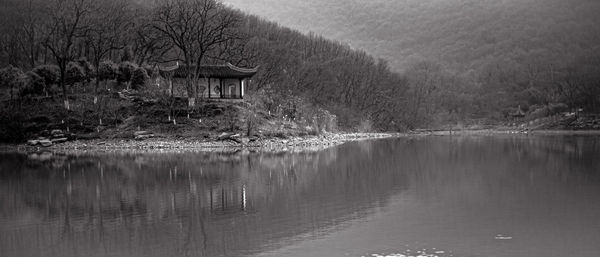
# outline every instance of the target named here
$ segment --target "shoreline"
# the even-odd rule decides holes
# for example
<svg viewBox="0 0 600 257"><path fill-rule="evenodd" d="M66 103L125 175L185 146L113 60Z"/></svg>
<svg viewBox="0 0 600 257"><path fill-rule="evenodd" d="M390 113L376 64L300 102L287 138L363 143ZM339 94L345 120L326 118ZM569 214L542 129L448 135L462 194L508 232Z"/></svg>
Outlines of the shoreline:
<svg viewBox="0 0 600 257"><path fill-rule="evenodd" d="M558 136L600 136L600 130L522 130L500 129L480 129L478 130L424 130L401 133L328 133L323 135L285 138L265 138L245 143L229 139L223 140L206 140L159 138L152 138L143 140L125 139L98 139L70 141L48 147L32 146L25 144L10 145L10 144L0 145L0 153L27 153L44 152L67 153L112 152L231 152L242 150L269 152L289 151L294 152L322 150L349 142L378 139L437 136L477 136L500 135L535 135Z"/></svg>
<svg viewBox="0 0 600 257"><path fill-rule="evenodd" d="M184 151L207 152L228 152L242 150L246 149L268 151L277 151L282 150L286 151L302 149L313 150L321 150L347 143L346 142L399 137L408 135L401 133L329 133L323 135L313 136L282 138L267 138L245 143L229 139L221 140L207 140L183 139L159 138L151 138L143 140L125 139L104 139L76 140L54 145L48 147L34 146L30 146L26 144L10 145L0 145L0 152L19 152L23 153L40 152L57 152L61 153L88 152L142 151Z"/></svg>

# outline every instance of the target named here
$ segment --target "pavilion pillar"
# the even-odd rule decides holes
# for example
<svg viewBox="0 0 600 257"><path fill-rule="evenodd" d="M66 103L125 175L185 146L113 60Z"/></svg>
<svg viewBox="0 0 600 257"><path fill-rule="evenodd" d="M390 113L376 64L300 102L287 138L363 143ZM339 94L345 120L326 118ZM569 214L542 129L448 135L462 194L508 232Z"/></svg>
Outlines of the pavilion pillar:
<svg viewBox="0 0 600 257"><path fill-rule="evenodd" d="M219 87L220 97L222 100L223 96L223 79L221 78L219 78Z"/></svg>
<svg viewBox="0 0 600 257"><path fill-rule="evenodd" d="M239 97L243 99L243 81L245 80L240 78L239 81L240 82L239 85L240 85L239 88Z"/></svg>
<svg viewBox="0 0 600 257"><path fill-rule="evenodd" d="M210 100L211 96L211 79L209 76L208 81L208 97Z"/></svg>

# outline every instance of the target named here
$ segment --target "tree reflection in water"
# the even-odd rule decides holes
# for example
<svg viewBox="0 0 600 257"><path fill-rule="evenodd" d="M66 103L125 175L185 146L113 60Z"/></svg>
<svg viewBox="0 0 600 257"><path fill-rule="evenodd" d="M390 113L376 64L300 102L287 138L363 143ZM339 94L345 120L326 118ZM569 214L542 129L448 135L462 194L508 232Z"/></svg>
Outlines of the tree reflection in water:
<svg viewBox="0 0 600 257"><path fill-rule="evenodd" d="M318 152L296 153L252 153L246 152L224 153L142 154L103 154L76 156L29 157L15 154L1 156L2 233L0 244L16 256L79 256L106 256L224 256L241 255L276 247L281 240L308 233L315 236L345 221L363 217L372 211L372 207L384 204L390 187L403 183L402 174L391 174L380 176L368 171L375 167L363 166L376 156L355 154L355 158L338 159L340 155L349 156L354 150L343 147Z"/></svg>
<svg viewBox="0 0 600 257"><path fill-rule="evenodd" d="M449 137L437 138L394 139L358 142L316 152L272 153L235 152L229 153L114 153L71 155L38 155L0 154L0 250L10 256L243 256L275 249L299 240L327 235L386 207L393 196L406 193L423 202L445 200L454 203L475 203L494 200L497 195L531 194L530 185L535 184L550 188L555 184L598 180L600 139L585 137ZM499 201L511 201L515 199L498 197ZM539 194L554 194L540 189Z"/></svg>

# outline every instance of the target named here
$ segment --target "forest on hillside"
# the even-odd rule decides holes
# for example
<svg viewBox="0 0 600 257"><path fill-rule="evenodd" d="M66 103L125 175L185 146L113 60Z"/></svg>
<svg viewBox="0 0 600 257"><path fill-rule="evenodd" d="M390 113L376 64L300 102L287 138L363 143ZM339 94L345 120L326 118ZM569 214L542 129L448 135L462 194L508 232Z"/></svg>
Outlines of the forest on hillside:
<svg viewBox="0 0 600 257"><path fill-rule="evenodd" d="M89 0L57 0L49 1L33 0L23 1L3 1L0 46L0 66L5 67L2 71L2 84L5 94L4 98L16 101L21 98L44 96L63 97L67 102L75 88L87 87L97 94L102 93L102 84L109 79L134 87L143 87L150 77L157 75L156 65L178 61L187 64L221 64L228 62L243 67L260 67L259 72L253 79L249 94L269 113L280 113L289 119L318 119L319 108L335 114L339 129L388 130L405 129L408 125L406 108L408 87L404 78L392 72L384 61L376 59L361 51L352 50L348 46L313 35L308 36L254 16L230 9L215 0L164 0L151 5L145 1Z"/></svg>
<svg viewBox="0 0 600 257"><path fill-rule="evenodd" d="M292 11L305 15L306 26L322 29L316 33L304 33L232 8L229 0L225 4L211 0L98 0L4 0L0 9L0 66L0 82L5 98L14 103L20 99L43 96L69 98L73 88L87 88L96 94L102 94L102 82L113 80L134 88L147 86L149 78L157 76L156 65L177 61L190 65L231 63L243 67L260 67L248 92L262 109L292 119L317 120L322 108L335 115L338 127L343 130L378 130L393 131L429 127L496 124L512 121L512 114L521 110L534 117L543 116L580 108L590 112L600 112L600 65L599 42L594 12L598 5L594 1L578 0L568 4L557 0L497 1L456 0L452 1L405 1L401 3L379 0L366 3L362 1L296 1L263 9L293 18ZM195 75L191 73L182 91L192 94ZM271 2L261 0L252 2L258 7ZM3 111L3 119L15 119Z"/></svg>
<svg viewBox="0 0 600 257"><path fill-rule="evenodd" d="M378 0L369 1L319 0L294 1L290 0L224 0L234 7L275 20L286 26L295 28L306 33L311 32L344 42L356 49L362 49L376 57L389 61L392 70L400 73L409 80L409 89L426 85L428 94L419 96L427 100L422 106L419 125L459 121L479 120L484 122L505 121L510 120L509 113L515 112L519 105L527 113L544 113L553 107L566 105L570 109L582 108L589 112L598 112L600 51L600 2L592 0L575 0L571 1L553 0L410 0L400 1ZM424 72L429 73L430 83L410 83L418 78Z"/></svg>

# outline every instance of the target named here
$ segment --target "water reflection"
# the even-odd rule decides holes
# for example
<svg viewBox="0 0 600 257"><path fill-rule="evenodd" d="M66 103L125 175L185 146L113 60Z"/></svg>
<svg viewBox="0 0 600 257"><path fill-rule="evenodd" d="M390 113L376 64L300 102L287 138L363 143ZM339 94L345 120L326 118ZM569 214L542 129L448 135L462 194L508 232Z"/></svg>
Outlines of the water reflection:
<svg viewBox="0 0 600 257"><path fill-rule="evenodd" d="M402 245L427 239L465 254L495 256L493 247L483 243L466 251L458 242L474 238L446 235L443 230L460 217L470 220L465 229L473 232L492 227L491 240L499 233L522 236L513 226L529 226L524 221L530 221L532 231L559 219L582 218L557 210L575 207L589 218L600 212L596 206L585 206L599 201L600 139L593 137L459 137L399 139L359 142L317 152L283 153L232 152L228 153L114 153L74 155L39 154L35 155L0 154L0 252L5 256L242 256L261 254L279 256L344 255L325 246L320 252L309 252L301 246L312 241L333 240L354 256L386 250L400 252ZM356 226L381 231L367 236L363 241L344 240L343 233L351 233ZM377 213L396 215L381 227L367 219ZM598 221L587 221L588 225L598 225L582 232L585 240L600 235ZM548 211L564 215L532 222L531 218ZM299 252L285 252L288 247L298 247ZM427 226L422 224L429 219L436 220ZM505 215L512 215L513 220L504 220ZM573 227L574 222L567 220L565 224Z"/></svg>
<svg viewBox="0 0 600 257"><path fill-rule="evenodd" d="M112 154L77 156L30 156L14 154L0 157L2 170L0 187L2 202L0 246L11 256L189 256L235 256L278 247L281 240L308 233L315 236L347 220L359 218L368 214L373 206L383 205L390 187L403 183L401 174L378 175L366 166L370 157L354 153L355 158L337 158L352 154L353 149L342 148L313 153L280 153L262 154L245 152L209 154L196 153L182 154Z"/></svg>

